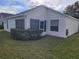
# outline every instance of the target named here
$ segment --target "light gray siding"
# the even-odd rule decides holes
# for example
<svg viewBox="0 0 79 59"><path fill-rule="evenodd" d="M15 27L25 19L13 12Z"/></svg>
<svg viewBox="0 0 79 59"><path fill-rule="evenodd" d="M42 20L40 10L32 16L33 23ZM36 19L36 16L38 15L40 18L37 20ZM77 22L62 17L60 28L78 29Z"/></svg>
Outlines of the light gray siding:
<svg viewBox="0 0 79 59"><path fill-rule="evenodd" d="M50 10L48 10L47 13L48 13L47 16L47 30L46 34L54 36L62 37L66 37L65 34L66 25L65 21L64 17L65 18L64 16ZM51 20L59 20L59 31L58 32L54 31L50 31L50 25L51 21L50 23Z"/></svg>
<svg viewBox="0 0 79 59"><path fill-rule="evenodd" d="M25 21L26 25L25 24L25 29L31 28L30 27L30 19L36 19L42 21L47 20L47 12L45 8L43 7L39 7L35 9L27 13L26 12L27 17ZM47 33L45 32L44 31L42 35L45 35ZM40 26L39 25L39 27L40 27Z"/></svg>
<svg viewBox="0 0 79 59"><path fill-rule="evenodd" d="M77 19L71 18L66 18L66 29L68 29L68 36L69 36L79 31L79 21Z"/></svg>
<svg viewBox="0 0 79 59"><path fill-rule="evenodd" d="M10 29L15 28L15 20L13 19L14 20L10 20L4 21L4 30L8 31L9 33L10 31ZM8 24L8 29L7 27ZM8 22L8 23L7 24L7 22Z"/></svg>
<svg viewBox="0 0 79 59"><path fill-rule="evenodd" d="M43 7L38 7L38 8L31 11L25 14L27 15L27 20L25 22L27 23L26 27L27 28L25 29L30 28L30 19L34 19L41 20L42 21L47 19L47 15L46 17L47 13L46 15L46 9Z"/></svg>
<svg viewBox="0 0 79 59"><path fill-rule="evenodd" d="M24 19L24 22L26 20L27 16L25 17L18 17L10 19L7 20L7 21L5 20L4 23L4 30L10 32L10 31L12 28L16 28L16 20L19 19ZM25 25L24 28L27 24L26 25L27 22L23 25ZM7 22L8 21L8 28L7 27Z"/></svg>

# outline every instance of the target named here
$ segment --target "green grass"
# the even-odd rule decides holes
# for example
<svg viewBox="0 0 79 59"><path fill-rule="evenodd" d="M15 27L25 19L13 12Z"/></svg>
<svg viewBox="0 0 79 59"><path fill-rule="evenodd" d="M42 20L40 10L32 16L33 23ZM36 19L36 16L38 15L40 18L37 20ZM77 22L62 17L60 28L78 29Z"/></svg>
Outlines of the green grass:
<svg viewBox="0 0 79 59"><path fill-rule="evenodd" d="M9 33L4 31L0 31L0 59L79 59L79 33L76 34L71 36L72 37L70 37L66 39L54 37L48 37L50 36L40 39L41 40L31 41L17 41L10 38L10 34Z"/></svg>

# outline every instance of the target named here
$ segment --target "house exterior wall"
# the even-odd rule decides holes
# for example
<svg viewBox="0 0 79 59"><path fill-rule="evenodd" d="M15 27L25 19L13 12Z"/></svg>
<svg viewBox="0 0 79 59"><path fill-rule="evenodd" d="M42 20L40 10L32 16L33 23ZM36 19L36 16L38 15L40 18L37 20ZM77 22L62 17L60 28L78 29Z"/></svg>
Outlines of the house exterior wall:
<svg viewBox="0 0 79 59"><path fill-rule="evenodd" d="M66 18L66 30L67 28L69 33L67 37L79 31L79 21L73 18L69 19L71 18Z"/></svg>
<svg viewBox="0 0 79 59"><path fill-rule="evenodd" d="M66 28L64 17L61 15L57 13L47 9L43 7L39 7L25 14L26 15L27 15L25 18L25 29L31 28L30 27L30 19L36 19L41 21L46 20L46 24L47 22L46 27L46 32L43 32L43 35L47 34L48 35L58 36L61 37L65 37L65 26ZM59 31L58 32L52 31L50 31L50 21L53 20L54 20L57 19L59 20ZM10 32L10 31L11 28L15 28L15 20L17 19L11 19L7 21L9 22L8 25L8 30L7 27L6 22L5 24L4 27L5 25L5 30L6 30ZM19 19L20 19L20 18L19 17Z"/></svg>
<svg viewBox="0 0 79 59"><path fill-rule="evenodd" d="M16 28L15 20L20 19L25 19L25 28L26 30L30 28L30 19L35 19L36 21L36 19L41 21L46 20L46 32L43 32L42 36L43 35L49 35L53 36L62 37L66 38L67 37L66 34L66 29L69 29L69 35L67 36L69 36L77 32L78 32L78 27L79 29L78 25L79 27L79 22L72 18L72 19L63 15L61 15L58 13L51 10L47 9L43 7L37 7L37 8L32 10L32 11L25 13L24 12L25 17L19 17L12 19L8 19L8 29L7 26L7 22L5 19L4 26L4 30L8 31L9 33L11 28ZM56 31L52 31L50 30L50 26L51 20L59 20L59 30L57 33Z"/></svg>
<svg viewBox="0 0 79 59"><path fill-rule="evenodd" d="M6 21L5 19L4 24L4 30L10 32L10 31L12 28L16 28L16 24L15 21L21 19L27 20L26 19L26 17L18 17L13 19L9 19ZM7 29L7 24L8 24L8 28ZM26 22L25 25L26 27ZM7 23L7 22L8 22L8 23Z"/></svg>
<svg viewBox="0 0 79 59"><path fill-rule="evenodd" d="M26 25L25 24L25 29L26 29L30 28L30 19L34 19L42 21L47 19L47 12L45 8L43 7L38 7L38 8L31 11L27 13L26 12L27 17L25 21ZM44 36L46 32L43 32L43 34Z"/></svg>
<svg viewBox="0 0 79 59"><path fill-rule="evenodd" d="M46 20L46 24L47 22L46 27L46 32L42 33L45 35L45 34L55 36L62 37L66 38L64 37L68 37L66 35L66 18L65 20L66 17L57 13L47 9L43 7L40 7L38 8L27 13L26 12L27 17L25 21L26 25L25 24L25 29L31 28L30 27L30 19L34 19L41 20L41 21ZM59 22L59 31L58 32L54 31L50 31L50 21L53 20L57 20L58 18Z"/></svg>
<svg viewBox="0 0 79 59"><path fill-rule="evenodd" d="M10 29L15 28L15 19L10 20L4 21L4 30L10 32ZM7 27L8 25L8 29ZM8 22L8 23L7 24L7 22Z"/></svg>
<svg viewBox="0 0 79 59"><path fill-rule="evenodd" d="M11 28L15 28L16 27L15 22L15 20L23 18L21 19L25 19L25 28L26 30L30 28L30 19L34 19L42 21L47 19L47 15L46 12L47 12L45 8L43 7L39 7L29 12L25 13L25 17L19 17L12 19L8 20L9 24L8 22L9 28L7 30L7 23L6 22L8 21L5 21L5 23L4 28L5 26L4 30L8 31L9 33ZM46 31L45 33L44 31L42 35L45 35Z"/></svg>
<svg viewBox="0 0 79 59"><path fill-rule="evenodd" d="M64 20L65 17L64 16L50 10L48 10L47 13L48 13L47 18L47 29L46 34L49 35L60 37L64 37L65 39L66 35L65 36L66 27L65 18ZM58 32L54 31L52 31L50 30L50 26L51 20L59 20L59 31Z"/></svg>

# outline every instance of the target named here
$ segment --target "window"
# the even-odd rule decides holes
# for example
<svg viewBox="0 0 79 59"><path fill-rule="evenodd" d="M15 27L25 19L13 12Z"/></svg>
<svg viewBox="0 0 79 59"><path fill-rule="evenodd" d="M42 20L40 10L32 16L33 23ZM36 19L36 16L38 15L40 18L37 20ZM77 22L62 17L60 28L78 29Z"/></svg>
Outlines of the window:
<svg viewBox="0 0 79 59"><path fill-rule="evenodd" d="M40 29L44 31L46 31L46 20L44 21L40 21Z"/></svg>
<svg viewBox="0 0 79 59"><path fill-rule="evenodd" d="M30 28L33 30L39 30L39 20L37 19L31 19L30 22Z"/></svg>
<svg viewBox="0 0 79 59"><path fill-rule="evenodd" d="M22 19L16 19L16 29L20 29L24 30L25 28L25 22L24 21L26 20Z"/></svg>
<svg viewBox="0 0 79 59"><path fill-rule="evenodd" d="M44 21L40 21L40 29L44 29Z"/></svg>
<svg viewBox="0 0 79 59"><path fill-rule="evenodd" d="M60 20L51 20L50 25L50 30L53 31L58 31L59 21Z"/></svg>

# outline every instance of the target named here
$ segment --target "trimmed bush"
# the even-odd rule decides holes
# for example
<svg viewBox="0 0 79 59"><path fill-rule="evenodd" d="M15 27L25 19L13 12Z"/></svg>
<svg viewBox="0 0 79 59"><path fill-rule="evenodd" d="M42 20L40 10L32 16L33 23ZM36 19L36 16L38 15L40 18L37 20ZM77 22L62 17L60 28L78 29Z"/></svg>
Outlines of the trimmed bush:
<svg viewBox="0 0 79 59"><path fill-rule="evenodd" d="M25 30L13 29L11 29L11 38L15 39L16 40L36 40L41 38L42 31L38 30L30 30L32 29Z"/></svg>
<svg viewBox="0 0 79 59"><path fill-rule="evenodd" d="M24 32L23 30L15 29L11 29L11 38L18 40L21 40L23 38L21 37Z"/></svg>
<svg viewBox="0 0 79 59"><path fill-rule="evenodd" d="M28 30L28 31L30 35L30 40L34 40L42 38L41 37L42 31L40 30L33 30L32 29Z"/></svg>

